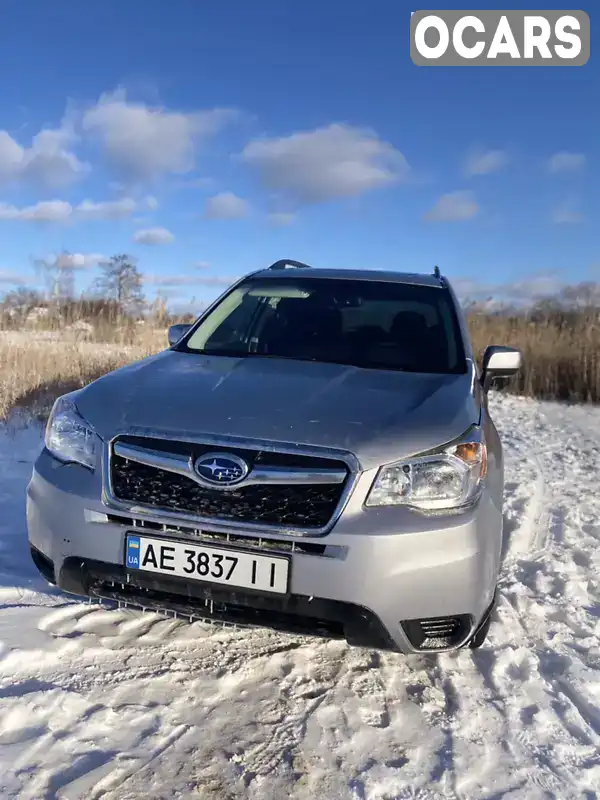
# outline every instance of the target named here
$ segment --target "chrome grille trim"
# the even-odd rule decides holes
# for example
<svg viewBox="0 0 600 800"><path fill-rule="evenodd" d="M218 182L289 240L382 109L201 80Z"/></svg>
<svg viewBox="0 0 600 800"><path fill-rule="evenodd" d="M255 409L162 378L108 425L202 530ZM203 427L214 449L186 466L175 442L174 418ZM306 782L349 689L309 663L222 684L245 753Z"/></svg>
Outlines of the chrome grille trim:
<svg viewBox="0 0 600 800"><path fill-rule="evenodd" d="M192 433L188 431L172 431L168 433L147 428L132 427L117 432L111 440L105 442L102 454L103 504L108 507L169 524L177 525L186 522L209 531L222 532L262 532L290 536L316 538L328 534L341 516L360 477L361 471L359 461L353 454L346 451L325 447L321 448L255 439ZM128 503L117 499L112 489L110 462L111 451L121 436L157 439L164 441L177 441L191 444L212 445L235 448L340 460L347 465L349 472L338 504L328 523L321 528L308 529L288 526L242 522L201 517L154 506Z"/></svg>
<svg viewBox="0 0 600 800"><path fill-rule="evenodd" d="M331 469L313 469L297 467L290 468L276 467L255 467L243 481L230 485L217 485L204 481L194 469L193 459L174 453L163 452L132 445L116 442L113 447L113 452L120 457L148 466L179 474L194 481L201 486L222 491L235 491L243 487L260 484L281 485L308 484L312 485L327 484L342 484L347 476L346 471Z"/></svg>

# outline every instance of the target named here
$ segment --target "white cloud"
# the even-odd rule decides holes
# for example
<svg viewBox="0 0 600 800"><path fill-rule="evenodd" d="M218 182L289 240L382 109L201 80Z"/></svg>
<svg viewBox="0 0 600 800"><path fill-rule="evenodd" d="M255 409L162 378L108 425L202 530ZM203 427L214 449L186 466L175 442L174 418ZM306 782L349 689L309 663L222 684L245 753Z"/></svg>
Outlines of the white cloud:
<svg viewBox="0 0 600 800"><path fill-rule="evenodd" d="M194 269L205 270L211 267L210 266L209 262L203 261L198 261L193 264Z"/></svg>
<svg viewBox="0 0 600 800"><path fill-rule="evenodd" d="M585 218L583 214L578 209L578 205L577 201L571 198L566 200L557 206L552 213L552 221L556 224L577 224L583 222Z"/></svg>
<svg viewBox="0 0 600 800"><path fill-rule="evenodd" d="M5 183L23 180L49 187L58 187L67 185L83 177L90 169L89 165L81 161L69 147L78 140L73 129L64 121L60 128L43 130L33 137L31 147L23 147L6 130L0 130L0 182Z"/></svg>
<svg viewBox="0 0 600 800"><path fill-rule="evenodd" d="M465 167L466 174L470 176L475 176L488 174L502 169L508 162L508 156L503 150L491 150L485 151L481 150L472 152L468 157Z"/></svg>
<svg viewBox="0 0 600 800"><path fill-rule="evenodd" d="M0 179L4 180L11 180L19 176L22 170L24 154L25 150L4 130L0 130Z"/></svg>
<svg viewBox="0 0 600 800"><path fill-rule="evenodd" d="M477 280L468 278L456 278L451 280L452 285L457 294L461 297L479 297L486 294L487 290L487 287Z"/></svg>
<svg viewBox="0 0 600 800"><path fill-rule="evenodd" d="M231 277L227 276L214 275L200 278L194 282L195 284L210 287L226 287L231 285L238 280L238 276Z"/></svg>
<svg viewBox="0 0 600 800"><path fill-rule="evenodd" d="M145 284L160 287L183 286L193 284L195 276L183 274L165 275L160 275L152 273L149 273L142 276L142 279Z"/></svg>
<svg viewBox="0 0 600 800"><path fill-rule="evenodd" d="M289 194L298 201L308 203L328 200L333 198L354 196L407 179L410 171L405 157L390 144L381 140L375 132L342 124L333 124L308 132L299 132L285 137L257 139L247 144L241 155L243 161L257 170L264 186Z"/></svg>
<svg viewBox="0 0 600 800"><path fill-rule="evenodd" d="M216 183L215 179L205 176L201 177L186 179L182 179L178 181L174 181L172 184L172 188L179 189L192 189L196 188L201 189L211 189L215 187Z"/></svg>
<svg viewBox="0 0 600 800"><path fill-rule="evenodd" d="M151 210L155 210L159 207L159 203L156 197L150 195L145 198L146 207Z"/></svg>
<svg viewBox="0 0 600 800"><path fill-rule="evenodd" d="M433 208L425 215L425 219L431 221L445 221L452 222L469 220L475 216L479 211L479 206L476 201L473 193L469 191L457 191L443 195L439 198Z"/></svg>
<svg viewBox="0 0 600 800"><path fill-rule="evenodd" d="M539 273L516 281L501 283L490 283L480 282L475 279L456 279L451 281L453 287L460 298L475 300L514 302L532 302L553 296L560 292L566 284L557 273L550 271Z"/></svg>
<svg viewBox="0 0 600 800"><path fill-rule="evenodd" d="M26 281L21 272L13 271L15 270L0 269L0 284L9 284L17 286L22 286L26 285Z"/></svg>
<svg viewBox="0 0 600 800"><path fill-rule="evenodd" d="M214 287L231 285L238 278L216 275L202 276L191 273L185 273L169 275L160 275L149 273L144 276L143 280L145 284L162 287L193 286L209 286Z"/></svg>
<svg viewBox="0 0 600 800"><path fill-rule="evenodd" d="M585 154L563 151L554 154L548 161L548 169L552 174L561 173L570 173L582 170L586 162Z"/></svg>
<svg viewBox="0 0 600 800"><path fill-rule="evenodd" d="M31 206L20 208L8 204L0 203L0 220L14 220L40 222L65 223L71 218L73 211L71 204L65 201L57 200L43 201Z"/></svg>
<svg viewBox="0 0 600 800"><path fill-rule="evenodd" d="M151 246L155 246L173 243L175 236L165 228L161 227L155 227L138 231L133 235L133 239L136 243Z"/></svg>
<svg viewBox="0 0 600 800"><path fill-rule="evenodd" d="M296 217L295 213L278 212L274 212L269 215L269 221L274 225L281 227L287 226L293 223Z"/></svg>
<svg viewBox="0 0 600 800"><path fill-rule="evenodd" d="M89 166L83 162L68 148L77 138L69 128L63 127L59 129L41 131L33 140L32 147L25 152L24 165L24 172L26 177L53 187L67 185L80 178L89 171Z"/></svg>
<svg viewBox="0 0 600 800"><path fill-rule="evenodd" d="M58 256L57 263L60 267L81 270L93 268L108 260L104 255L96 253L63 253Z"/></svg>
<svg viewBox="0 0 600 800"><path fill-rule="evenodd" d="M237 219L249 215L250 207L247 201L230 192L222 192L208 199L205 206L204 216L209 219Z"/></svg>
<svg viewBox="0 0 600 800"><path fill-rule="evenodd" d="M95 267L107 260L104 255L96 253L77 253L63 252L59 254L51 254L37 260L37 265L47 269L66 270L75 270L77 271L90 269Z"/></svg>
<svg viewBox="0 0 600 800"><path fill-rule="evenodd" d="M105 220L112 221L128 217L136 210L137 204L132 198L123 198L115 201L98 202L86 200L74 207L69 202L61 200L42 201L34 205L20 208L13 205L0 203L0 220L15 220L35 222L66 223L70 221L79 219L84 221Z"/></svg>
<svg viewBox="0 0 600 800"><path fill-rule="evenodd" d="M125 197L119 200L98 202L86 200L79 204L75 210L78 217L88 220L116 220L129 217L137 209L137 204L133 199Z"/></svg>
<svg viewBox="0 0 600 800"><path fill-rule="evenodd" d="M219 109L190 113L169 111L161 107L150 107L142 103L129 101L124 90L120 89L112 93L103 94L95 105L84 113L82 124L83 129L98 138L111 164L128 180L149 180L168 173L182 174L194 170L197 148L202 142L215 134L238 115L231 109Z"/></svg>
<svg viewBox="0 0 600 800"><path fill-rule="evenodd" d="M563 281L559 279L557 275L552 273L547 273L534 276L525 280L511 283L502 287L508 296L514 299L519 299L528 298L533 300L551 296L557 293L564 285Z"/></svg>
<svg viewBox="0 0 600 800"><path fill-rule="evenodd" d="M553 222L556 224L578 224L584 222L584 215L579 212L573 211L563 207L558 207L553 214Z"/></svg>

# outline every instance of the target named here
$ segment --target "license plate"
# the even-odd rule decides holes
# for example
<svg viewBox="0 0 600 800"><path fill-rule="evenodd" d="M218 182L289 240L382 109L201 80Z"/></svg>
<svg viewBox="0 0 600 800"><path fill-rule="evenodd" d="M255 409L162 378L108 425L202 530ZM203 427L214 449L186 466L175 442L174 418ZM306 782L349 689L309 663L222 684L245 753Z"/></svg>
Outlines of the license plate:
<svg viewBox="0 0 600 800"><path fill-rule="evenodd" d="M275 593L284 594L288 592L289 575L289 558L281 556L268 556L231 549L226 549L183 542L136 535L127 535L125 560L127 570L138 570L185 578L191 580Z"/></svg>

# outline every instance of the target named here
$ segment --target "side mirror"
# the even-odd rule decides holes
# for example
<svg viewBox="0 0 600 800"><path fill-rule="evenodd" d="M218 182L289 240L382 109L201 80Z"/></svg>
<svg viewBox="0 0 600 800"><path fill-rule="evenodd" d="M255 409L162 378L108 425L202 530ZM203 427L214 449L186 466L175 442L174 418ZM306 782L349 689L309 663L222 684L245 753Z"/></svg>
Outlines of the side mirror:
<svg viewBox="0 0 600 800"><path fill-rule="evenodd" d="M168 338L169 346L173 346L175 344L189 331L192 326L189 324L176 324L169 327L168 332Z"/></svg>
<svg viewBox="0 0 600 800"><path fill-rule="evenodd" d="M500 346L488 346L485 351L483 359L481 382L484 391L487 391L496 380L509 378L516 374L521 368L523 363L521 351L513 348Z"/></svg>

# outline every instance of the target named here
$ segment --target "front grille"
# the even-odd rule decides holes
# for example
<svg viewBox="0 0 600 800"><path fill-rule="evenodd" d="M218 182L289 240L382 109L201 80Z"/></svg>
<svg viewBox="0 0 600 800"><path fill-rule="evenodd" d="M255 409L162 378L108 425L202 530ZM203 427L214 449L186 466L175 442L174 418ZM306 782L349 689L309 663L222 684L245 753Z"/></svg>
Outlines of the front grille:
<svg viewBox="0 0 600 800"><path fill-rule="evenodd" d="M137 437L120 437L119 442L149 449L175 453L196 459L204 453L219 451L240 455L251 467L308 467L314 469L344 469L347 478L343 483L329 484L253 484L226 491L213 490L200 485L186 476L124 458L112 453L110 463L111 486L114 497L121 501L188 514L201 518L277 527L319 530L326 527L336 510L349 479L348 466L342 461L303 455L223 447L211 445L175 442Z"/></svg>

